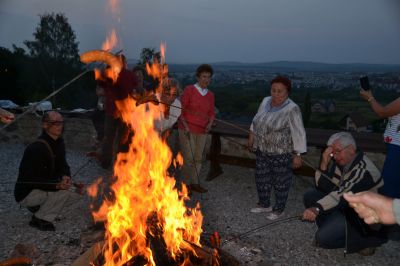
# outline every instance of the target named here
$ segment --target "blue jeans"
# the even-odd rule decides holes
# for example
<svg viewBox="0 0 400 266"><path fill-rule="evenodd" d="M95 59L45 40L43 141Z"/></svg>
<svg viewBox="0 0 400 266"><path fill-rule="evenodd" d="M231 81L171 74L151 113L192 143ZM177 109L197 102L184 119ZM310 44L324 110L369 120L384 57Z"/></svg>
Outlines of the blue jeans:
<svg viewBox="0 0 400 266"><path fill-rule="evenodd" d="M387 144L387 153L382 172L382 176L384 181L384 186L378 191L382 194L386 196L396 198L400 198L400 146L392 144Z"/></svg>
<svg viewBox="0 0 400 266"><path fill-rule="evenodd" d="M315 238L317 245L323 248L332 249L345 247L346 231L346 226L345 217L340 210L333 210L327 213L322 213L317 216L316 222L318 229L315 235ZM314 188L306 192L303 199L305 207L308 208L314 206L317 201L326 196L326 193L320 191Z"/></svg>

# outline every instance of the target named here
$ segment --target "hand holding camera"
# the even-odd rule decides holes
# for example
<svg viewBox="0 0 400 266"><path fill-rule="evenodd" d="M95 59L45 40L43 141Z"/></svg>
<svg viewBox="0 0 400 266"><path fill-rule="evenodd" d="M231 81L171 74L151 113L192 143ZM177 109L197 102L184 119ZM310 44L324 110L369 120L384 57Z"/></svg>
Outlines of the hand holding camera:
<svg viewBox="0 0 400 266"><path fill-rule="evenodd" d="M360 84L361 88L360 93L361 97L367 101L370 102L374 99L373 95L370 89L370 86L368 76L364 76L360 78Z"/></svg>

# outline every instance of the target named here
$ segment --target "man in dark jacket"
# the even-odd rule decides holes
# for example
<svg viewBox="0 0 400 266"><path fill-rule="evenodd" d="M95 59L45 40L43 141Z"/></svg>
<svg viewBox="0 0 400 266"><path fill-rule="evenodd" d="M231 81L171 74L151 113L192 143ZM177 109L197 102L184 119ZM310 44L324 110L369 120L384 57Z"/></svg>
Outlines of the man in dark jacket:
<svg viewBox="0 0 400 266"><path fill-rule="evenodd" d="M326 150L323 152L319 170L317 170L315 175L316 187L306 192L304 196L304 204L306 209L303 213L303 219L314 222L315 221L318 227L315 237L316 244L321 247L326 248L345 248L345 252L373 251L372 247L376 247L387 241L379 232L374 230L364 223L358 216L343 197L344 192L351 192L355 193L368 190L375 191L383 184L380 173L376 166L372 163L368 157L358 150L354 139L350 133L346 132L340 132L332 135L328 141Z"/></svg>
<svg viewBox="0 0 400 266"><path fill-rule="evenodd" d="M17 202L26 207L34 213L29 225L43 231L54 231L55 228L52 222L60 212L64 206L74 202L77 198L78 194L69 190L72 184L70 174L70 169L66 161L64 141L61 136L63 131L63 126L64 122L60 113L53 111L46 112L42 119L42 124L43 132L36 141L27 146L20 164L19 175L15 186L14 195Z"/></svg>

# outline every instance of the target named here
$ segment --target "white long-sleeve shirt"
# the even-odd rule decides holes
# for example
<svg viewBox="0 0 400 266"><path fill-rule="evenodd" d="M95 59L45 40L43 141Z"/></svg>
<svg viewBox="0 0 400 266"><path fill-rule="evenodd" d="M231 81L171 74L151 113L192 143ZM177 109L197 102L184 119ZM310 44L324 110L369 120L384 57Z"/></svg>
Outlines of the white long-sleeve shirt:
<svg viewBox="0 0 400 266"><path fill-rule="evenodd" d="M254 137L254 148L259 149L263 152L273 154L280 154L296 152L297 153L305 153L307 150L305 129L303 125L301 112L299 107L289 97L280 107L271 107L271 97L265 97L260 106L257 113L253 119L250 129L253 133Z"/></svg>
<svg viewBox="0 0 400 266"><path fill-rule="evenodd" d="M161 107L161 104L157 106L159 109L160 114L160 118L158 121L158 119L154 121L154 126L157 131L161 133L168 129L172 128L181 114L181 103L177 97L170 106L169 112L169 116L167 119L164 115L164 113Z"/></svg>

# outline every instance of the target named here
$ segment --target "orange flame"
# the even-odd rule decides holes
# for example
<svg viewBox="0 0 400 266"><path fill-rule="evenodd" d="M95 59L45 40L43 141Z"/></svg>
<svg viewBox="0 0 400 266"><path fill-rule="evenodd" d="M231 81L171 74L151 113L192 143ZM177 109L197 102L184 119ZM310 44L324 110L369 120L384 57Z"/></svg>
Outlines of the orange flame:
<svg viewBox="0 0 400 266"><path fill-rule="evenodd" d="M162 92L163 85L166 79L164 78L168 77L168 66L165 62L165 51L166 47L165 43L161 43L160 48L161 62L156 61L159 59L153 57L154 63L151 65L147 63L146 64L146 70L148 74L149 75L159 80L159 85L156 89L157 94L158 93Z"/></svg>
<svg viewBox="0 0 400 266"><path fill-rule="evenodd" d="M108 0L107 5L113 16L119 18L120 16L120 9L119 0Z"/></svg>
<svg viewBox="0 0 400 266"><path fill-rule="evenodd" d="M137 255L145 256L149 265L155 265L152 252L150 248L148 239L149 235L155 236L156 232L151 228L155 226L162 229L161 233L170 257L175 258L181 254L183 250L195 253L189 242L200 245L200 237L203 217L201 213L199 204L193 209L185 207L185 202L188 198L188 190L183 183L181 193L175 188L176 180L168 175L167 170L172 160L172 153L167 145L160 137L158 132L154 130L154 120L159 119L160 113L156 105L140 105L136 107L135 101L131 98L116 102L117 107L122 116L123 121L135 132L127 153L118 153L114 169L116 180L111 187L115 196L114 200L104 202L101 208L93 215L97 218L106 217L106 241L103 254L107 265L122 265ZM152 72L154 76L161 80L168 74L166 64L160 66L157 62L151 66L147 65L147 69L160 72ZM148 222L150 218L155 218L157 224ZM181 162L182 158L178 156L177 160Z"/></svg>
<svg viewBox="0 0 400 266"><path fill-rule="evenodd" d="M118 40L115 28L114 30L113 28L109 33L107 37L105 42L102 45L102 50L109 51L110 51L117 45L118 41Z"/></svg>

